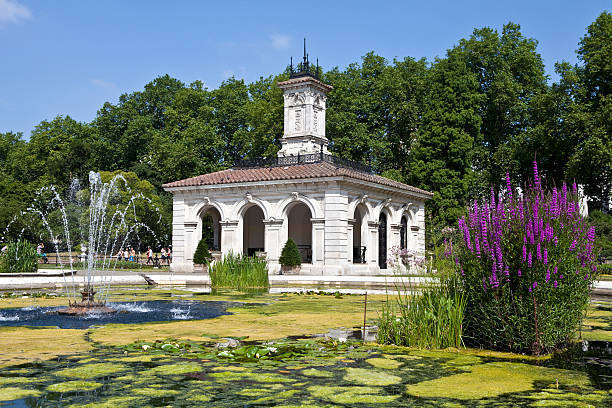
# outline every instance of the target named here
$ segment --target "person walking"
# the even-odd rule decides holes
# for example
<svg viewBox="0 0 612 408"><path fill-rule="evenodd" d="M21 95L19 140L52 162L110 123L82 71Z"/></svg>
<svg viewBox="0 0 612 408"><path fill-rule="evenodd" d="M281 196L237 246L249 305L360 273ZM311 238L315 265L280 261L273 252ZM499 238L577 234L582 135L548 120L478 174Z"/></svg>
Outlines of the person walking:
<svg viewBox="0 0 612 408"><path fill-rule="evenodd" d="M172 248L168 247L166 252L167 254L167 261L168 265L170 265L172 258L172 254L171 249Z"/></svg>
<svg viewBox="0 0 612 408"><path fill-rule="evenodd" d="M118 263L119 262L122 260L123 251L121 248L116 255Z"/></svg>
<svg viewBox="0 0 612 408"><path fill-rule="evenodd" d="M152 265L153 261L153 252L150 246L149 246L147 250L147 259L146 264L148 265L150 262Z"/></svg>
<svg viewBox="0 0 612 408"><path fill-rule="evenodd" d="M166 250L163 246L161 249L161 262L162 264L166 262L167 257Z"/></svg>
<svg viewBox="0 0 612 408"><path fill-rule="evenodd" d="M136 252L134 248L132 246L130 253L130 261L133 262L135 261L136 257Z"/></svg>
<svg viewBox="0 0 612 408"><path fill-rule="evenodd" d="M129 252L127 248L126 248L123 253L123 259L126 261L130 260L129 259Z"/></svg>

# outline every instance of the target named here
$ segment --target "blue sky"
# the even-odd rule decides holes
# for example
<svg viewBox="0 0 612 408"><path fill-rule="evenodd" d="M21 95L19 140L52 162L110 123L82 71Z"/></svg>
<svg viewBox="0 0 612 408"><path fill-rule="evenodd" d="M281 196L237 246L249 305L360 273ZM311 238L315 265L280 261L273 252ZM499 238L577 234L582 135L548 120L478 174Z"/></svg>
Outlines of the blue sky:
<svg viewBox="0 0 612 408"><path fill-rule="evenodd" d="M611 9L609 0L453 1L254 1L54 0L0 0L0 132L22 132L27 139L34 126L43 120L66 114L80 121L91 121L105 101L116 103L120 94L141 90L146 83L166 73L187 83L200 80L213 89L231 75L250 81L281 72L291 57L300 58L303 37L307 38L309 52L326 70L335 66L344 68L371 50L389 59L409 56L431 60L471 34L474 28L488 26L500 30L508 20L520 24L524 35L539 40L538 52L542 55L549 75L554 81L553 64L562 59L576 64L575 50L587 27L602 11Z"/></svg>

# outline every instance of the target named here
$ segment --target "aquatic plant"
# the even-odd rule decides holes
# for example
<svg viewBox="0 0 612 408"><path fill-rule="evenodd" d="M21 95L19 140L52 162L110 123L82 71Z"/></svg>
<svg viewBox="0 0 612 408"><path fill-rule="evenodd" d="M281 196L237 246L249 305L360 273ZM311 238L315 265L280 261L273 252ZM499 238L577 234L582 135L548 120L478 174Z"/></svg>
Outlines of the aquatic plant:
<svg viewBox="0 0 612 408"><path fill-rule="evenodd" d="M545 190L534 162L534 180L520 193L513 188L508 174L506 178L506 191L497 195L492 188L489 202L474 202L465 217L458 219L459 241L452 256L455 262L461 287L467 297L465 331L467 340L474 345L496 349L535 353L548 352L565 345L575 337L589 302L589 289L597 272L594 230L580 214L578 193L575 183L570 190L564 182L560 189Z"/></svg>
<svg viewBox="0 0 612 408"><path fill-rule="evenodd" d="M416 292L409 275L405 283L397 284L395 297L389 297L383 305L378 322L379 329L377 335L377 342L384 344L391 344L424 348L436 348L459 347L463 346L462 337L462 328L466 299L463 293L457 289L457 282L453 269L449 267L448 263L440 253L441 249L436 247L432 254L432 258L427 275L437 280L437 284L421 288L420 292ZM392 269L396 275L401 273L399 261L395 260L391 263L396 266ZM419 265L424 266L424 257Z"/></svg>
<svg viewBox="0 0 612 408"><path fill-rule="evenodd" d="M216 289L223 288L231 288L239 290L251 288L268 288L269 284L267 263L265 259L261 259L257 257L249 257L245 255L235 255L230 252L219 261L210 266L209 272L212 288Z"/></svg>
<svg viewBox="0 0 612 408"><path fill-rule="evenodd" d="M35 272L37 269L37 254L36 250L32 244L24 240L18 240L15 242L11 242L6 245L6 249L0 256L0 272L7 273L12 273Z"/></svg>

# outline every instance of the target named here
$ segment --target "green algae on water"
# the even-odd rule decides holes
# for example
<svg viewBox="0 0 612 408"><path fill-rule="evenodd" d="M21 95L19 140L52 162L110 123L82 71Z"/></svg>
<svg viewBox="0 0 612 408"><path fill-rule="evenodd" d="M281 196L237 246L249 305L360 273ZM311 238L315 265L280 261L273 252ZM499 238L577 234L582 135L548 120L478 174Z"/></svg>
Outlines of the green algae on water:
<svg viewBox="0 0 612 408"><path fill-rule="evenodd" d="M26 398L29 397L37 397L41 395L41 392L36 390L18 388L16 387L2 387L0 390L0 401L8 401Z"/></svg>
<svg viewBox="0 0 612 408"><path fill-rule="evenodd" d="M374 370L359 368L348 367L346 370L346 374L344 378L347 381L363 385L378 386L382 386L398 384L402 381L401 377L395 376L387 373Z"/></svg>
<svg viewBox="0 0 612 408"><path fill-rule="evenodd" d="M401 367L402 363L392 359L384 358L371 358L366 360L366 362L373 366L377 368L388 369L397 369L400 365Z"/></svg>
<svg viewBox="0 0 612 408"><path fill-rule="evenodd" d="M94 390L102 386L102 384L97 382L85 381L74 380L50 385L47 388L48 391L62 393L78 391L89 391Z"/></svg>
<svg viewBox="0 0 612 408"><path fill-rule="evenodd" d="M69 377L83 379L90 379L110 375L124 371L128 368L124 365L111 363L96 363L92 364L87 364L61 370L57 371L55 374L59 376Z"/></svg>

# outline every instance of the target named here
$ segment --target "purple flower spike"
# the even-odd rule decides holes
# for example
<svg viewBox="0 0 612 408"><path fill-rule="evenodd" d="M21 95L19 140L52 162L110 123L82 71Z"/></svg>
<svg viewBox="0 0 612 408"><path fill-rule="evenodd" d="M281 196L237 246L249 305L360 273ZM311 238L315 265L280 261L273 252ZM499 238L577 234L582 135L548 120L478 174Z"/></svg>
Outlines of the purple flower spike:
<svg viewBox="0 0 612 408"><path fill-rule="evenodd" d="M553 284L553 287L556 288L558 287L558 282L555 280Z"/></svg>
<svg viewBox="0 0 612 408"><path fill-rule="evenodd" d="M517 277L521 277L522 275L521 269L518 269L517 275L519 276Z"/></svg>
<svg viewBox="0 0 612 408"><path fill-rule="evenodd" d="M547 271L546 275L545 280L547 284L550 280L550 270L547 270Z"/></svg>
<svg viewBox="0 0 612 408"><path fill-rule="evenodd" d="M528 267L532 267L532 254L530 251L528 254Z"/></svg>
<svg viewBox="0 0 612 408"><path fill-rule="evenodd" d="M537 251L536 249L537 255L537 259L541 261L542 259L541 246L539 242L538 241L537 247Z"/></svg>
<svg viewBox="0 0 612 408"><path fill-rule="evenodd" d="M523 262L525 262L527 257L526 245L524 244L522 249L523 251L522 256Z"/></svg>
<svg viewBox="0 0 612 408"><path fill-rule="evenodd" d="M574 239L571 244L569 250L572 251L575 249L577 243L576 239Z"/></svg>
<svg viewBox="0 0 612 408"><path fill-rule="evenodd" d="M506 172L506 183L507 191L510 199L511 197L512 199L512 189L511 185L509 172Z"/></svg>
<svg viewBox="0 0 612 408"><path fill-rule="evenodd" d="M533 289L535 289L536 288L538 284L537 281L534 281L533 284Z"/></svg>
<svg viewBox="0 0 612 408"><path fill-rule="evenodd" d="M564 276L561 274L559 277L559 279L563 279Z"/></svg>
<svg viewBox="0 0 612 408"><path fill-rule="evenodd" d="M558 266L555 266L553 272L555 274L557 274L558 270Z"/></svg>
<svg viewBox="0 0 612 408"><path fill-rule="evenodd" d="M548 262L548 252L546 248L545 247L543 254L543 263L546 265Z"/></svg>

